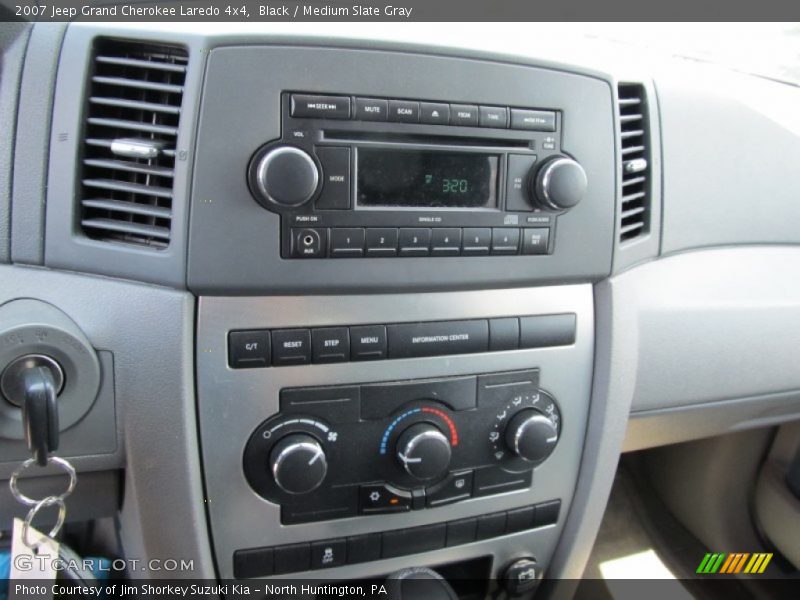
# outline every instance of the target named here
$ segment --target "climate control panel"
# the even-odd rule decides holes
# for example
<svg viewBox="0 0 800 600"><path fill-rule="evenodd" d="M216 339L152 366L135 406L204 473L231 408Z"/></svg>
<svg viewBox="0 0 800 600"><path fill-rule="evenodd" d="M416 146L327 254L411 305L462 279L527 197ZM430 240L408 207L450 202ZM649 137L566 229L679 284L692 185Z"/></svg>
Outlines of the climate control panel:
<svg viewBox="0 0 800 600"><path fill-rule="evenodd" d="M281 522L288 524L342 518L362 514L405 512L530 487L534 468L548 458L557 446L562 420L556 400L539 386L539 372L535 369L473 376L341 386L283 389L280 396L280 412L257 426L244 449L243 467L250 486L262 497L281 506Z"/></svg>

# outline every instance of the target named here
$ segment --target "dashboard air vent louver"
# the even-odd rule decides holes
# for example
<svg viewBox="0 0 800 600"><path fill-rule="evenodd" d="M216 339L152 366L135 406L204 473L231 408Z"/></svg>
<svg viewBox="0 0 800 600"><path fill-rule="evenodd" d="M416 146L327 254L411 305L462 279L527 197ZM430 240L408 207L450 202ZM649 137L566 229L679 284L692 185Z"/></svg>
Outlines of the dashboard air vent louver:
<svg viewBox="0 0 800 600"><path fill-rule="evenodd" d="M619 115L621 147L622 179L622 188L619 237L620 242L628 242L649 232L650 175L649 164L649 142L646 95L644 87L640 84L620 84L618 89Z"/></svg>
<svg viewBox="0 0 800 600"><path fill-rule="evenodd" d="M157 248L166 248L170 240L173 203L173 185L177 138L188 56L183 48L103 39L96 45L86 117L81 186L81 223L84 233L90 238L109 241L118 241Z"/></svg>

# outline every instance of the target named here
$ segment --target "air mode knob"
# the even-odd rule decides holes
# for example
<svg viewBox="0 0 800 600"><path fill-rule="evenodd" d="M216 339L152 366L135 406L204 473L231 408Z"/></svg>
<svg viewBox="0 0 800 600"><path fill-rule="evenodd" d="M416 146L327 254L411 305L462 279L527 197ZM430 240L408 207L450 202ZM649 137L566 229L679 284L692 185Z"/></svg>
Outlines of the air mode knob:
<svg viewBox="0 0 800 600"><path fill-rule="evenodd" d="M323 481L327 473L327 458L319 442L312 436L300 433L295 433L287 436L278 442L273 448L270 455L270 469L276 484L284 491L291 494L301 494L309 492L317 488Z"/></svg>
<svg viewBox="0 0 800 600"><path fill-rule="evenodd" d="M578 204L583 197L587 186L587 176L581 165L574 160L565 156L557 156L547 160L537 171L534 183L534 193L538 202L544 207L556 210L563 210L571 208Z"/></svg>
<svg viewBox="0 0 800 600"><path fill-rule="evenodd" d="M516 414L510 421L506 431L505 438L508 448L516 455L532 463L539 463L543 461L551 454L555 447L559 437L557 426L546 416L541 412L535 409L525 409Z"/></svg>
<svg viewBox="0 0 800 600"><path fill-rule="evenodd" d="M451 455L451 447L448 439L436 426L426 423L418 423L409 427L398 439L396 447L396 456L401 465L410 476L422 481L432 480L445 474L449 466Z"/></svg>
<svg viewBox="0 0 800 600"><path fill-rule="evenodd" d="M294 146L277 146L257 155L251 167L251 182L255 189L258 202L267 208L300 206L312 198L318 187L320 176L318 167L310 155L304 151Z"/></svg>

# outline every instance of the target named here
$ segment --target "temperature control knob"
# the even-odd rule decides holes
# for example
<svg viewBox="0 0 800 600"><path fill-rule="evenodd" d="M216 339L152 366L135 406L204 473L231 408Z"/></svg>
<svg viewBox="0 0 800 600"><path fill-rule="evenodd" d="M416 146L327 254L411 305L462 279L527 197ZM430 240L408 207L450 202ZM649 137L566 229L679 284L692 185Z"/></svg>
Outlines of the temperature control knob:
<svg viewBox="0 0 800 600"><path fill-rule="evenodd" d="M546 416L541 412L535 409L525 409L516 414L510 421L505 434L506 444L512 452L523 459L532 463L538 463L543 461L552 453L558 440L558 430L556 425Z"/></svg>
<svg viewBox="0 0 800 600"><path fill-rule="evenodd" d="M398 439L396 447L396 456L401 465L410 476L422 481L431 480L441 476L447 471L451 457L451 446L446 436L436 426L426 423L418 423L409 427Z"/></svg>
<svg viewBox="0 0 800 600"><path fill-rule="evenodd" d="M537 200L543 207L558 210L563 210L571 208L578 204L583 197L587 186L587 176L581 165L574 160L565 156L557 156L546 161L537 171L534 183L534 192Z"/></svg>
<svg viewBox="0 0 800 600"><path fill-rule="evenodd" d="M318 186L320 177L317 165L308 153L294 146L277 146L257 155L251 167L251 184L256 188L258 201L267 208L300 206L312 198Z"/></svg>
<svg viewBox="0 0 800 600"><path fill-rule="evenodd" d="M295 433L287 436L279 441L273 448L270 454L270 468L276 484L284 491L291 494L301 494L309 492L317 488L323 481L327 473L327 458L319 442L312 436L300 433Z"/></svg>

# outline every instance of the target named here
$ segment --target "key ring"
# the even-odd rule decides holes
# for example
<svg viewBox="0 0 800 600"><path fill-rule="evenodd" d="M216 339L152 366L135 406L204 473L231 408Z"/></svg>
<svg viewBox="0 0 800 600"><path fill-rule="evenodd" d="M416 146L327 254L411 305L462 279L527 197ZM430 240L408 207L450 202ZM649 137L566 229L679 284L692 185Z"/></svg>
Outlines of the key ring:
<svg viewBox="0 0 800 600"><path fill-rule="evenodd" d="M65 500L74 490L77 480L76 472L73 466L67 460L54 456L50 456L47 460L47 465L54 464L60 467L70 478L67 489L61 494L57 496L49 496L41 500L32 499L20 491L18 485L18 477L30 466L37 463L37 459L33 457L26 460L12 473L9 483L12 494L17 501L27 506L34 507L34 511L39 511L41 503L50 500L48 506L58 502L63 506Z"/></svg>
<svg viewBox="0 0 800 600"><path fill-rule="evenodd" d="M64 523L66 515L66 506L63 498L59 496L49 496L37 502L33 508L27 514L23 524L21 537L23 542L27 547L36 552L47 539L54 539L59 532ZM29 539L29 535L33 520L41 509L54 505L58 505L58 515L56 523L48 534L39 539L35 543L31 543Z"/></svg>

